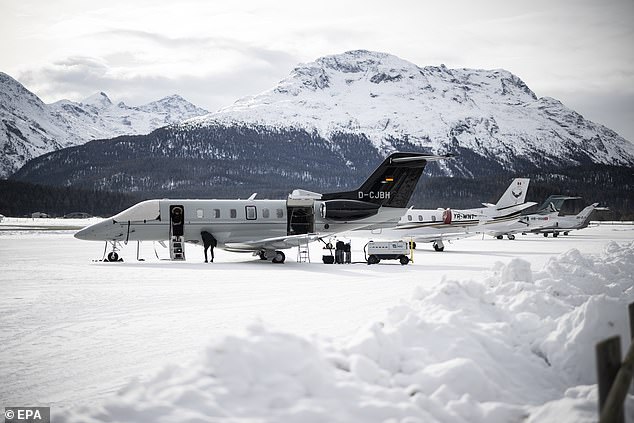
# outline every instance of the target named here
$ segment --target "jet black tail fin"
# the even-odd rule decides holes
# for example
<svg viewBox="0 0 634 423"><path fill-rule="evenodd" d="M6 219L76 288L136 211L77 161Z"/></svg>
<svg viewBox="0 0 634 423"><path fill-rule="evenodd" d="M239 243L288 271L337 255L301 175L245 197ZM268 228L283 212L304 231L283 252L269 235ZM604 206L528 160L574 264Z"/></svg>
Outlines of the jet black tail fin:
<svg viewBox="0 0 634 423"><path fill-rule="evenodd" d="M578 200L582 197L577 197L561 195L551 195L541 204L537 210L537 213L544 211L547 213L549 213L553 207L556 211L560 211L565 202L573 200Z"/></svg>
<svg viewBox="0 0 634 423"><path fill-rule="evenodd" d="M384 161L357 190L335 193L323 194L321 200L346 199L364 201L388 207L405 208L410 199L426 165L430 161L434 161L446 159L453 157L452 155L442 156L430 155L422 153L412 153L396 152L387 157Z"/></svg>

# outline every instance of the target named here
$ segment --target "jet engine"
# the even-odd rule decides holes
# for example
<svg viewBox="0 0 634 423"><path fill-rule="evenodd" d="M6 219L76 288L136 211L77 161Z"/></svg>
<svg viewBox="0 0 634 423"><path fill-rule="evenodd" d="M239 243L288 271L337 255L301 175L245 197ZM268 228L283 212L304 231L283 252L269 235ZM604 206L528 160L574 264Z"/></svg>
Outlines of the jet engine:
<svg viewBox="0 0 634 423"><path fill-rule="evenodd" d="M322 218L331 220L346 221L357 220L376 215L381 205L357 200L345 199L341 200L329 200L322 203L320 207L320 214Z"/></svg>

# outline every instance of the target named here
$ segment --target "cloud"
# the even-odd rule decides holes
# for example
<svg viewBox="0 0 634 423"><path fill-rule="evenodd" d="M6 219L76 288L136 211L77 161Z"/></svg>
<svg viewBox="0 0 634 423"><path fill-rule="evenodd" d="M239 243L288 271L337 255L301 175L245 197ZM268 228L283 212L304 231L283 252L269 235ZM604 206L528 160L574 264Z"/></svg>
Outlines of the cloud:
<svg viewBox="0 0 634 423"><path fill-rule="evenodd" d="M242 96L256 94L273 86L299 63L311 61L322 56L360 48L391 53L422 66L444 63L450 67L485 68L504 68L518 75L539 96L550 96L592 108L592 97L598 95L606 105L613 93L630 93L615 100L613 110L631 110L628 94L634 94L634 24L631 18L634 8L633 0L612 0L609 5L590 0L535 1L531 3L491 0L485 4L464 0L449 3L400 0L389 6L382 0L327 1L316 4L288 0L225 2L144 0L143 4L112 0L97 8L89 2L70 0L52 3L41 0L27 0L6 8L0 18L0 32L6 40L0 66L48 102L64 98L78 100L100 90L106 91L113 99L138 104L175 92L210 110L226 106Z"/></svg>
<svg viewBox="0 0 634 423"><path fill-rule="evenodd" d="M200 43L224 45L229 50L206 50L211 59L235 64L231 67L217 68L197 65L195 58L179 62L179 67L168 72L162 73L160 59L144 56L137 51L121 51L104 57L72 56L57 60L50 65L21 72L16 78L48 103L64 98L79 101L95 92L104 91L115 101L123 101L131 105L139 105L171 94L178 93L195 104L211 111L231 104L240 97L255 94L271 87L288 74L298 61L296 57L282 51L241 44L228 40L199 40ZM164 37L156 37L152 34L145 34L155 40L164 44ZM170 40L168 44L177 45L185 40Z"/></svg>
<svg viewBox="0 0 634 423"><path fill-rule="evenodd" d="M149 42L159 47L170 50L174 53L178 50L184 49L189 50L212 52L225 51L230 51L234 53L240 53L250 60L254 60L276 65L280 63L289 63L297 60L297 57L286 51L258 45L226 37L192 37L188 36L172 37L153 32L136 30L122 29L116 29L93 34L94 37L103 36L107 38L113 37L125 39L128 43L135 39Z"/></svg>

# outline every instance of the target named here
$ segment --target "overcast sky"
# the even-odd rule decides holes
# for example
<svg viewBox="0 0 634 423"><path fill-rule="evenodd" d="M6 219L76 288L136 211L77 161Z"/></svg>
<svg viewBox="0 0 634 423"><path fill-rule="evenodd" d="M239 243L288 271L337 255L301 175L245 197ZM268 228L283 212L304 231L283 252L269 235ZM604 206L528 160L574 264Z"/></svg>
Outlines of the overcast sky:
<svg viewBox="0 0 634 423"><path fill-rule="evenodd" d="M230 104L240 97L265 91L287 76L297 63L314 61L317 57L359 48L390 53L421 66L445 64L449 67L507 69L521 78L539 96L553 96L590 119L612 128L634 142L634 0L426 1L422 0L360 1L285 1L113 0L103 1L73 0L0 0L0 71L7 72L48 103L65 98L77 101L102 90L114 100L137 105L176 93L211 111Z"/></svg>

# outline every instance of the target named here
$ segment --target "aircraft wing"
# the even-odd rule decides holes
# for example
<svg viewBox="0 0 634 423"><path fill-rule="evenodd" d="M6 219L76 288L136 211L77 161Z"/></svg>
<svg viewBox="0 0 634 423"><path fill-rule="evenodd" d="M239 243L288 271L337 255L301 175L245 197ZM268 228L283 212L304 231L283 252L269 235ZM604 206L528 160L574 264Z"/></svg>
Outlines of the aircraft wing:
<svg viewBox="0 0 634 423"><path fill-rule="evenodd" d="M354 229L351 231L365 231L369 230L371 231L375 230L388 229L395 228L397 225L401 217L399 216L380 223L376 223L366 226Z"/></svg>
<svg viewBox="0 0 634 423"><path fill-rule="evenodd" d="M483 232L492 236L513 234L518 233L531 232L536 233L556 226L558 211L556 211L546 214L533 214L521 217L517 219L492 225Z"/></svg>
<svg viewBox="0 0 634 423"><path fill-rule="evenodd" d="M510 220L506 220L499 222L495 222L489 225L485 225L481 228L481 232L488 235L495 237L502 235L506 235L518 233L523 232L530 232L531 229L528 229L530 225L527 220L520 217L515 218Z"/></svg>
<svg viewBox="0 0 634 423"><path fill-rule="evenodd" d="M432 227L420 227L400 226L394 228L388 229L388 233L392 234L396 238L407 240L413 240L417 242L428 242L456 240L470 237L478 234L477 228L477 224L465 225L443 225ZM382 231L378 233L384 233Z"/></svg>
<svg viewBox="0 0 634 423"><path fill-rule="evenodd" d="M426 242L449 241L462 239L472 237L478 234L475 232L468 232L464 232L444 233L440 233L433 235L432 234L426 235L415 235L411 237L413 241L421 243ZM409 241L409 237L404 237L404 240Z"/></svg>
<svg viewBox="0 0 634 423"><path fill-rule="evenodd" d="M229 251L244 252L249 252L261 250L276 250L287 249L318 240L329 234L302 234L300 235L294 235L268 238L262 239L237 242L229 242L225 243L223 248Z"/></svg>

